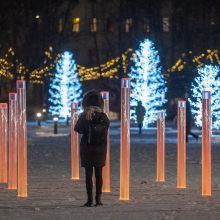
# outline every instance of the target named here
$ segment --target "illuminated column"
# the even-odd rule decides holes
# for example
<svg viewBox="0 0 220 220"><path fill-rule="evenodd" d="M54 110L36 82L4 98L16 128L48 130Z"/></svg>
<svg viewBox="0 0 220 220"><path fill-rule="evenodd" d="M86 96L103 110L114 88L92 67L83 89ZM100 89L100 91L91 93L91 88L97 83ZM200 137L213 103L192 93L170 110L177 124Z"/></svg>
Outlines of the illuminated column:
<svg viewBox="0 0 220 220"><path fill-rule="evenodd" d="M8 104L6 103L0 103L0 183L7 183L7 168L8 144Z"/></svg>
<svg viewBox="0 0 220 220"><path fill-rule="evenodd" d="M160 112L158 113L157 126L157 174L156 181L160 182L164 182L165 180L165 112Z"/></svg>
<svg viewBox="0 0 220 220"><path fill-rule="evenodd" d="M202 195L205 196L211 196L211 95L210 91L203 91L202 94Z"/></svg>
<svg viewBox="0 0 220 220"><path fill-rule="evenodd" d="M110 192L110 135L109 135L110 133L108 129L107 147L106 164L103 168L103 183L102 192ZM101 95L104 101L104 111L108 116L109 114L109 92L107 91L101 91Z"/></svg>
<svg viewBox="0 0 220 220"><path fill-rule="evenodd" d="M21 197L27 197L27 139L26 118L26 82L23 80L17 80L17 84L18 114L18 196Z"/></svg>
<svg viewBox="0 0 220 220"><path fill-rule="evenodd" d="M74 128L78 118L78 103L76 102L72 102L71 105L71 179L74 180L79 180L80 176L79 173L79 142L78 133L74 131Z"/></svg>
<svg viewBox="0 0 220 220"><path fill-rule="evenodd" d="M130 79L128 78L123 78L121 84L121 136L120 157L120 200L129 200L129 192L130 182L129 184L130 178Z"/></svg>
<svg viewBox="0 0 220 220"><path fill-rule="evenodd" d="M18 139L17 132L17 94L15 93L9 93L9 151L8 174L8 189L17 189L17 137Z"/></svg>
<svg viewBox="0 0 220 220"><path fill-rule="evenodd" d="M186 188L186 102L182 100L180 101L178 101L178 143L177 162L177 188Z"/></svg>

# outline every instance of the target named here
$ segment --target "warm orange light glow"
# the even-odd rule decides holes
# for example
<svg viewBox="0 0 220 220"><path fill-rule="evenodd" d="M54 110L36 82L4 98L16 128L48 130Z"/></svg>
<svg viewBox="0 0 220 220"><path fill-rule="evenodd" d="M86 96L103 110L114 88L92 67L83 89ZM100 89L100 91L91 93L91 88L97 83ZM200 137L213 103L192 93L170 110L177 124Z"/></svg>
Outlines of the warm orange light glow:
<svg viewBox="0 0 220 220"><path fill-rule="evenodd" d="M0 103L0 183L7 183L7 160L8 152L7 154L8 148L8 107L7 103Z"/></svg>
<svg viewBox="0 0 220 220"><path fill-rule="evenodd" d="M73 32L79 32L80 28L80 18L78 17L74 18L73 19Z"/></svg>
<svg viewBox="0 0 220 220"><path fill-rule="evenodd" d="M79 142L78 133L74 131L74 128L78 118L78 103L74 102L73 101L71 108L71 179L74 180L79 180L80 176L79 171Z"/></svg>
<svg viewBox="0 0 220 220"><path fill-rule="evenodd" d="M126 78L124 78L123 80L122 78L121 91L121 137L120 156L120 200L129 200L130 177L130 79Z"/></svg>
<svg viewBox="0 0 220 220"><path fill-rule="evenodd" d="M211 95L210 91L203 91L202 94L202 196L211 196Z"/></svg>
<svg viewBox="0 0 220 220"><path fill-rule="evenodd" d="M106 164L103 168L103 183L102 192L110 192L110 137L110 133L108 130L107 147ZM104 111L108 116L109 112L109 92L107 91L101 91L101 93L100 93L104 101Z"/></svg>
<svg viewBox="0 0 220 220"><path fill-rule="evenodd" d="M17 189L17 137L17 112L17 94L15 93L9 93L9 150L8 173L8 189Z"/></svg>
<svg viewBox="0 0 220 220"><path fill-rule="evenodd" d="M157 172L156 181L160 182L164 182L165 180L165 112L160 112L158 113L157 126Z"/></svg>
<svg viewBox="0 0 220 220"><path fill-rule="evenodd" d="M178 143L177 162L177 188L186 188L186 102L184 101L178 101Z"/></svg>
<svg viewBox="0 0 220 220"><path fill-rule="evenodd" d="M27 138L26 117L26 82L23 80L17 80L17 88L18 108L18 196L21 197L27 197Z"/></svg>

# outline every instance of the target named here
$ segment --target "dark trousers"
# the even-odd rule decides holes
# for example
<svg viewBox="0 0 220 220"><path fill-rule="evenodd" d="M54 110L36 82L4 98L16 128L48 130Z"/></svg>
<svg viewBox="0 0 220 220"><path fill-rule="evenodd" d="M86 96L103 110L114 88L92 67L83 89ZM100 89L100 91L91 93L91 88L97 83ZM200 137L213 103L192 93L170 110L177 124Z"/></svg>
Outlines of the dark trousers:
<svg viewBox="0 0 220 220"><path fill-rule="evenodd" d="M139 134L142 134L142 129L143 123L139 123L138 125L139 129Z"/></svg>
<svg viewBox="0 0 220 220"><path fill-rule="evenodd" d="M102 175L102 167L94 167L95 172L96 190L96 195L101 195L102 191L102 182L103 184ZM93 167L85 167L86 181L86 185L87 193L90 194L92 193L93 187Z"/></svg>
<svg viewBox="0 0 220 220"><path fill-rule="evenodd" d="M188 137L189 135L193 136L197 141L199 137L199 136L195 134L188 130L186 132L186 142L188 142Z"/></svg>

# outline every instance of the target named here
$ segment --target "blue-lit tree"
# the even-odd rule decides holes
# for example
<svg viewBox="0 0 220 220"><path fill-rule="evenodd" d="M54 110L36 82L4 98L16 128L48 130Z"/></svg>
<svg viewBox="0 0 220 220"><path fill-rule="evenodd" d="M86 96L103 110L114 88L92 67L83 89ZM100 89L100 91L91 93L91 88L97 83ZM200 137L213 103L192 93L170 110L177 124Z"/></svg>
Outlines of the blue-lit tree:
<svg viewBox="0 0 220 220"><path fill-rule="evenodd" d="M52 82L51 82L49 91L50 95L49 101L51 104L50 108L49 106L49 111L52 115L56 115L62 117L66 117L70 116L71 106L71 102L77 101L76 102L82 101L81 100L82 91L81 88L81 84L78 78L77 66L75 61L73 58L73 54L69 52L65 52L61 54L61 59L59 59L56 65L56 71L55 76Z"/></svg>
<svg viewBox="0 0 220 220"><path fill-rule="evenodd" d="M219 66L213 65L205 65L205 66L198 69L198 76L197 76L192 84L192 97L189 101L191 105L191 110L195 120L195 124L199 127L202 127L202 91L205 90L211 91L211 100L212 122L212 128L216 129L220 128L220 80L219 73L220 75L220 70Z"/></svg>
<svg viewBox="0 0 220 220"><path fill-rule="evenodd" d="M157 112L163 110L163 104L166 102L165 97L166 88L163 74L161 73L162 68L160 65L160 60L158 52L155 48L153 43L150 39L146 39L140 43L139 49L135 51L135 55L133 60L134 64L129 75L131 79L131 90L132 88L131 97L131 119L136 120L135 109L137 105L138 101L141 101L143 106L145 107L146 112L143 124L145 127L149 124L155 122L157 119Z"/></svg>

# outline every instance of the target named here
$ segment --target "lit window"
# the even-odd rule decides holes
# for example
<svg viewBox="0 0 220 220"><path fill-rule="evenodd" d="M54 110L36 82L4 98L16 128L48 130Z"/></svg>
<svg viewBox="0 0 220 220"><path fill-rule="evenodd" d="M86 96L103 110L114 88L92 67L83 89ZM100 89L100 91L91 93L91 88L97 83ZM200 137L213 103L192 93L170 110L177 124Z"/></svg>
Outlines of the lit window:
<svg viewBox="0 0 220 220"><path fill-rule="evenodd" d="M130 32L130 30L132 26L132 19L131 18L127 18L125 21L125 32Z"/></svg>
<svg viewBox="0 0 220 220"><path fill-rule="evenodd" d="M76 17L77 18L73 18L73 32L79 32L80 28L80 18Z"/></svg>
<svg viewBox="0 0 220 220"><path fill-rule="evenodd" d="M163 17L162 22L163 32L169 32L169 18L167 17Z"/></svg>
<svg viewBox="0 0 220 220"><path fill-rule="evenodd" d="M96 18L92 18L91 27L91 32L97 32L97 19Z"/></svg>
<svg viewBox="0 0 220 220"><path fill-rule="evenodd" d="M62 18L59 18L58 23L58 32L62 32L63 30L63 23L64 23Z"/></svg>
<svg viewBox="0 0 220 220"><path fill-rule="evenodd" d="M146 33L150 32L150 23L148 18L144 18L144 33Z"/></svg>

